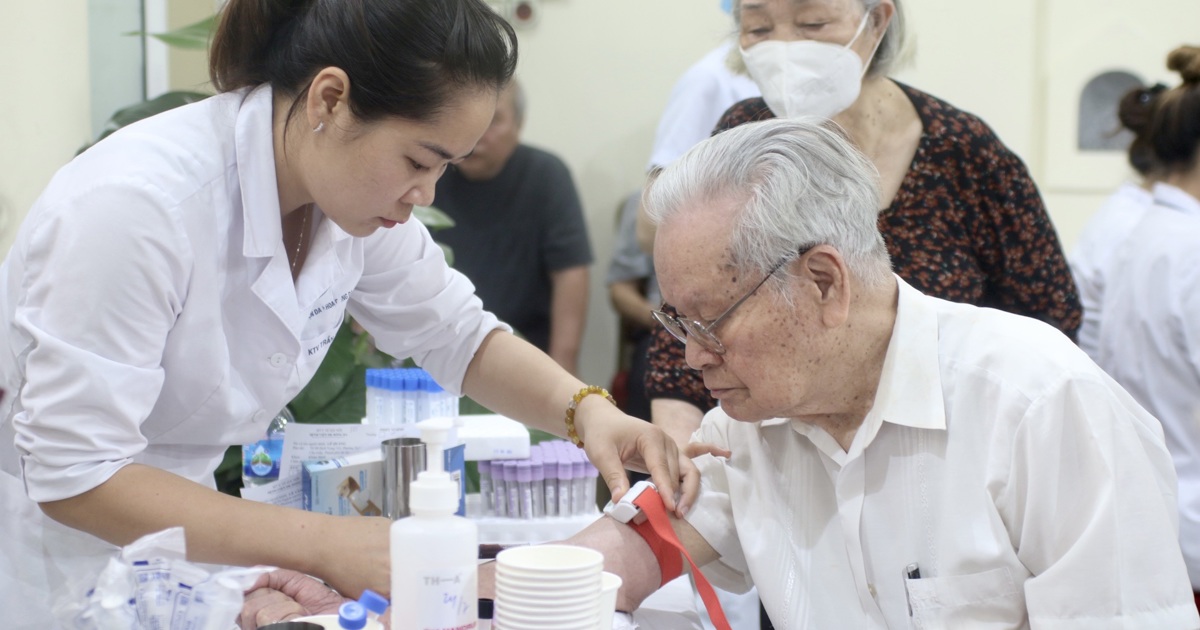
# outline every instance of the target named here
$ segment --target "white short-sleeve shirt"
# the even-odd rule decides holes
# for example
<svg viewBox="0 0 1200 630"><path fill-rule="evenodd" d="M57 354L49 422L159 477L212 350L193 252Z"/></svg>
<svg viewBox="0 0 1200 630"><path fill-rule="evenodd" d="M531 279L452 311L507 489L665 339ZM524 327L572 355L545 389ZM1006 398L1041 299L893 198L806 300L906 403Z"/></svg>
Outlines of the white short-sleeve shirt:
<svg viewBox="0 0 1200 630"><path fill-rule="evenodd" d="M900 288L898 314L875 403L846 453L827 433L801 421L780 419L754 423L735 422L718 408L708 413L693 440L722 444L733 453L728 462L708 456L698 459L702 474L702 494L687 519L722 557L703 569L717 584L731 589L755 584L775 627L798 628L1196 628L1200 623L1176 539L1175 478L1158 423L1058 331L1032 319L926 297L897 278ZM920 569L919 580L905 577L910 564Z"/></svg>

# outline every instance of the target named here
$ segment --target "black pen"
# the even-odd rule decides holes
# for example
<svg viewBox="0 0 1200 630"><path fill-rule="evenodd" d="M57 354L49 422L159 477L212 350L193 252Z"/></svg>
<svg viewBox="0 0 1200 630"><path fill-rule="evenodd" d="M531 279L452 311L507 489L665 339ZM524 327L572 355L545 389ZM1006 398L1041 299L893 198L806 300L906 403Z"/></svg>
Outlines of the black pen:
<svg viewBox="0 0 1200 630"><path fill-rule="evenodd" d="M920 579L920 571L917 563L910 563L905 567L904 572L905 577L908 579ZM913 617L913 612L910 593L908 587L907 579L904 583L906 600L910 617Z"/></svg>

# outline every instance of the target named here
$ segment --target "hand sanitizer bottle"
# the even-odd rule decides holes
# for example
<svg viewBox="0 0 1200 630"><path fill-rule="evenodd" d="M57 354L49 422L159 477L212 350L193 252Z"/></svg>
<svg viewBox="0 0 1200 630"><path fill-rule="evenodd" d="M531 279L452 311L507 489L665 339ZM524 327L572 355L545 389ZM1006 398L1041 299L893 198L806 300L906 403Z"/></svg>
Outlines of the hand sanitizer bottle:
<svg viewBox="0 0 1200 630"><path fill-rule="evenodd" d="M454 515L459 506L459 488L445 471L443 451L452 427L450 418L434 418L419 423L422 441L426 444L426 468L410 486L410 516L396 521L391 525L390 536L392 608L391 630L438 630L446 628L475 629L478 621L477 585L478 531L474 521Z"/></svg>

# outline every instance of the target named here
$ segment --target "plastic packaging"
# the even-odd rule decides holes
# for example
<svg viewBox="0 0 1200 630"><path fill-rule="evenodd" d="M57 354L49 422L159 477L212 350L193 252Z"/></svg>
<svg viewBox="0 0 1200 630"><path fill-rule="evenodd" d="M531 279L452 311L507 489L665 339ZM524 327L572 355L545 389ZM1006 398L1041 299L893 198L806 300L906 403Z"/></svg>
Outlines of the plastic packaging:
<svg viewBox="0 0 1200 630"><path fill-rule="evenodd" d="M474 628L478 620L477 595L478 529L473 521L454 515L460 504L459 487L444 470L443 450L452 428L452 421L447 418L434 418L420 423L422 440L426 443L428 468L411 484L410 505L412 516L392 523L390 533L392 577L391 590L393 596L391 630L440 630L446 628Z"/></svg>
<svg viewBox="0 0 1200 630"><path fill-rule="evenodd" d="M243 474L243 485L249 486L269 483L278 479L283 447L284 434L288 423L295 421L294 415L285 407L275 417L268 426L264 439L242 446Z"/></svg>

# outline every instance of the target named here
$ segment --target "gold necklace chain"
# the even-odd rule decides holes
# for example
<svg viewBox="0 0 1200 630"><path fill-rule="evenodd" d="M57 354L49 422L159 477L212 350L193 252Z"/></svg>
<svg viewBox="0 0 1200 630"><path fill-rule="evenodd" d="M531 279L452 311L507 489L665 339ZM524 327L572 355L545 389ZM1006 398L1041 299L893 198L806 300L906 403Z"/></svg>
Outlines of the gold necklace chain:
<svg viewBox="0 0 1200 630"><path fill-rule="evenodd" d="M312 204L308 204L301 210L303 213L300 231L294 253L293 259L291 262L291 269L294 277L300 257L300 254L307 234L309 218L312 212Z"/></svg>

